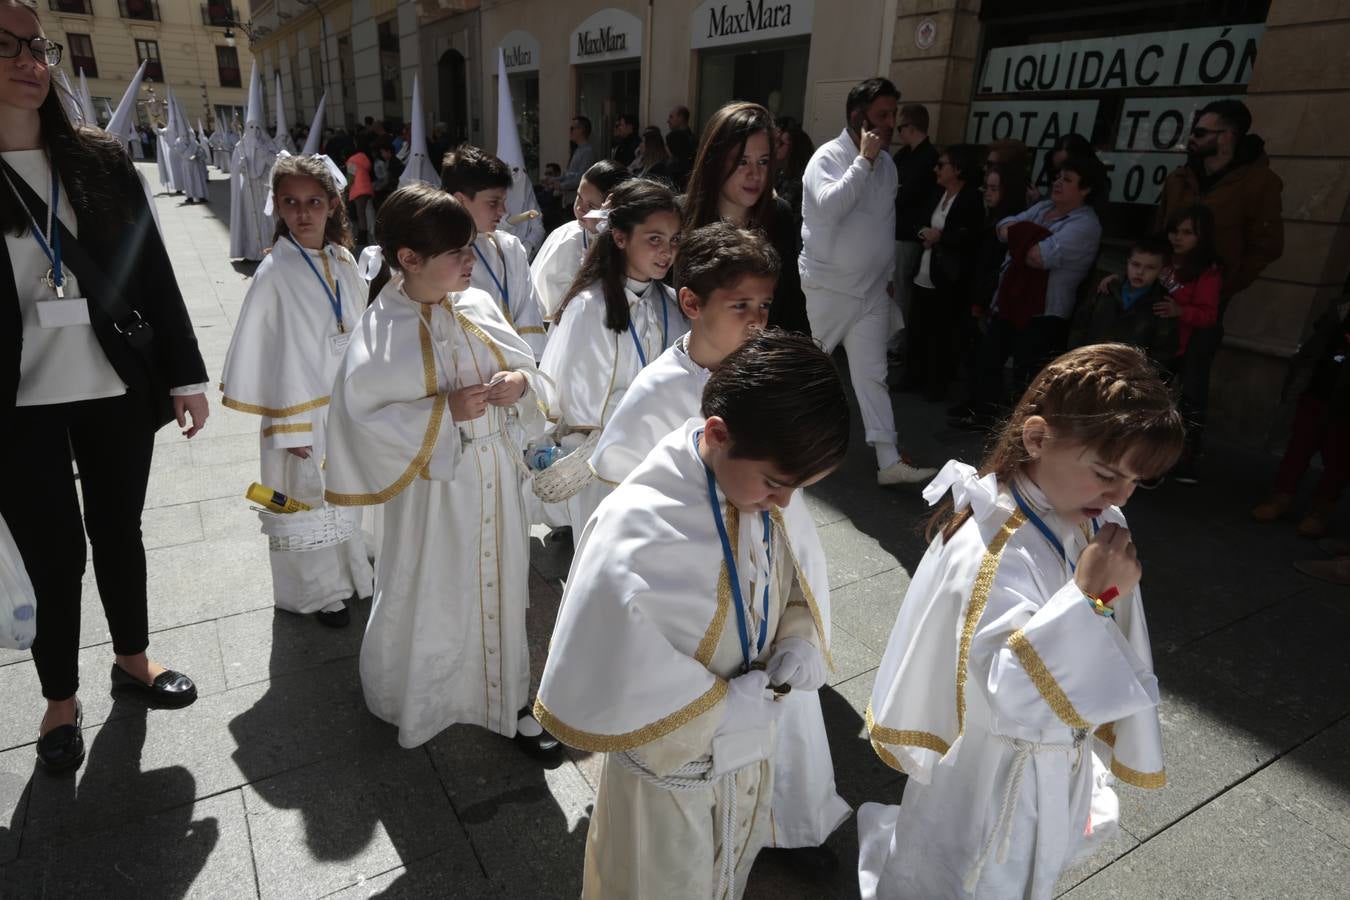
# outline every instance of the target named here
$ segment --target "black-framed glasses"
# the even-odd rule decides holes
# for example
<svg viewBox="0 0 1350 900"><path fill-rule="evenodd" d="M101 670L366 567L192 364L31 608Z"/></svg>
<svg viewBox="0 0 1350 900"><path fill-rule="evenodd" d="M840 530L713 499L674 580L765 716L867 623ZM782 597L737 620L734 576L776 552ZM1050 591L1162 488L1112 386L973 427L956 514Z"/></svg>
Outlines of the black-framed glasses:
<svg viewBox="0 0 1350 900"><path fill-rule="evenodd" d="M10 59L18 57L22 47L26 44L32 57L37 61L44 63L48 66L57 66L62 59L63 45L41 36L23 38L0 27L0 58Z"/></svg>
<svg viewBox="0 0 1350 900"><path fill-rule="evenodd" d="M1199 126L1194 126L1191 130L1191 136L1203 139L1211 135L1216 135L1224 132L1231 131L1231 129L1210 129Z"/></svg>

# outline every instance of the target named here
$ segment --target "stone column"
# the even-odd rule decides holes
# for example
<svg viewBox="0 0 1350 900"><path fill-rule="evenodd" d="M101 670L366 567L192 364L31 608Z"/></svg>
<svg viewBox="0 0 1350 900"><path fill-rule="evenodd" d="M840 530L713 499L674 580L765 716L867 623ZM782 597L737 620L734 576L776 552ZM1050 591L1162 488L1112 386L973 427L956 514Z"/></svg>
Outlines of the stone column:
<svg viewBox="0 0 1350 900"><path fill-rule="evenodd" d="M1312 322L1340 295L1350 266L1350 120L1345 115L1350 96L1350 5L1332 0L1273 0L1246 100L1253 116L1253 132L1265 140L1272 168L1283 179L1284 253L1251 288L1234 298L1226 314L1226 341L1213 372L1211 423L1215 432L1246 445L1282 446L1289 404L1281 405L1280 393L1291 356Z"/></svg>
<svg viewBox="0 0 1350 900"><path fill-rule="evenodd" d="M899 0L891 57L890 77L901 91L902 103L922 103L930 114L930 136L936 144L962 141L978 64L977 55L981 27L979 19L980 0ZM921 50L917 41L919 26L929 19L937 27L932 46Z"/></svg>

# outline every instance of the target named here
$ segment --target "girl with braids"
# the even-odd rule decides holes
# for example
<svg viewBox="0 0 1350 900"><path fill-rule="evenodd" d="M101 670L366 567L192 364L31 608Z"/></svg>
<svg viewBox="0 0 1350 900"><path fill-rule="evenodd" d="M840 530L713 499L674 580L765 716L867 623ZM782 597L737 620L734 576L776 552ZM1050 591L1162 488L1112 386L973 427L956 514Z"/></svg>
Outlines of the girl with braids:
<svg viewBox="0 0 1350 900"><path fill-rule="evenodd" d="M352 233L337 185L319 156L288 156L278 159L272 173L272 191L278 219L272 247L251 281L220 376L224 406L260 416L261 448L261 484L317 508L322 502L326 420L330 395L342 354L366 305L367 286L351 253ZM350 617L346 602L355 596L370 597L373 575L358 528L349 541L305 553L272 551L270 555L275 606L296 614L315 614L318 621L333 628L347 625Z"/></svg>
<svg viewBox="0 0 1350 900"><path fill-rule="evenodd" d="M207 371L142 183L119 140L97 129L72 126L51 77L63 48L46 37L33 4L0 0L0 231L0 316L5 337L0 343L0 461L11 478L0 505L37 595L37 633L32 652L46 707L36 748L39 763L49 771L76 768L85 758L78 699L81 596L88 534L99 595L112 639L114 689L139 694L154 705L183 707L197 698L193 680L147 659L148 633L146 557L140 528L156 430L175 419L190 439L207 420ZM83 511L71 475L72 453L78 470Z"/></svg>
<svg viewBox="0 0 1350 900"><path fill-rule="evenodd" d="M674 263L681 225L679 206L672 191L660 182L636 177L616 187L606 203L602 227L555 315L555 325L538 368L549 380L548 414L556 441L568 452L590 442L584 451L587 459L598 435L638 373L690 329L673 291L662 282ZM566 502L567 519L577 536L609 488L594 478Z"/></svg>
<svg viewBox="0 0 1350 900"><path fill-rule="evenodd" d="M1166 472L1182 452L1185 430L1165 383L1140 350L1119 343L1080 347L1054 360L1032 381L979 471L952 460L923 492L930 504L943 502L930 524L931 545L913 577L877 676L866 718L873 747L885 763L909 775L901 807L866 804L858 811L860 888L863 898L933 897L1049 898L1062 868L1097 844L1114 828L1118 810L1110 778L1152 789L1165 784L1157 706L1159 696L1138 587L1141 570L1121 508L1140 481Z"/></svg>

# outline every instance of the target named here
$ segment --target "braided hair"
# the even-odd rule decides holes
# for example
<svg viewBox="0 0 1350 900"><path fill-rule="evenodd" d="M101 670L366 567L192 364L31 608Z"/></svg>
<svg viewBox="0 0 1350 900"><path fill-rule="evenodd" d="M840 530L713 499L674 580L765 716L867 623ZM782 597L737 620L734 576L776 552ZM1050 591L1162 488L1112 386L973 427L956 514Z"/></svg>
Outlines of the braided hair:
<svg viewBox="0 0 1350 900"><path fill-rule="evenodd" d="M1030 384L996 438L978 471L981 477L992 473L1001 484L1008 484L1030 461L1023 440L1023 429L1028 418L1040 415L1063 440L1088 446L1110 465L1128 457L1131 468L1144 479L1167 473L1181 455L1185 438L1184 422L1161 375L1140 348L1118 343L1087 345L1070 351L1048 364ZM941 504L928 523L927 535L930 540L940 531L945 541L950 539L971 514L969 509L954 514L950 497Z"/></svg>

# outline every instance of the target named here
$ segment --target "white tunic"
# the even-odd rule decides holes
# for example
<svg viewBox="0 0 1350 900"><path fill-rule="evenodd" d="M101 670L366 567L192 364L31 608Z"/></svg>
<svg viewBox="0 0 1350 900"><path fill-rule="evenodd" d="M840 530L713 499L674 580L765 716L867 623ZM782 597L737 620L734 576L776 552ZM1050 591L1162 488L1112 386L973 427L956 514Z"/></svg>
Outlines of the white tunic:
<svg viewBox="0 0 1350 900"><path fill-rule="evenodd" d="M947 542L935 540L915 573L878 672L866 718L873 746L886 764L910 774L900 807L865 804L858 813L860 890L864 898L1049 898L1063 866L1114 831L1116 805L1103 769L1138 787L1161 787L1165 780L1157 713L1158 692L1139 592L1115 601L1115 620L1098 616L1076 587L1069 566L991 476L977 481L971 468L952 461L924 494L933 503L951 487L959 510L969 505L974 513ZM1087 532L1056 517L1035 485L1021 478L1018 488L1075 560L1090 539ZM1124 524L1124 517L1113 507L1101 520Z"/></svg>
<svg viewBox="0 0 1350 900"><path fill-rule="evenodd" d="M416 747L454 723L472 723L509 737L515 734L518 711L528 703L529 665L525 620L528 591L528 525L523 507L521 450L527 438L544 430L533 387L511 408L492 407L472 421L454 422L448 408L448 395L461 387L487 382L499 370L521 371L534 384L537 375L529 348L511 328L490 296L471 288L433 307L409 300L396 276L363 316L339 369L329 416L327 500L340 505L385 504L374 604L360 654L360 673L367 704L375 715L398 726L401 746Z"/></svg>
<svg viewBox="0 0 1350 900"><path fill-rule="evenodd" d="M607 753L588 834L583 896L590 898L714 897L721 840L719 787L676 793L634 775L615 758L616 753L635 753L652 772L663 776L694 760L719 756L712 739L724 715L728 680L740 673L743 657L730 582L709 498L704 465L696 448L701 419L692 419L665 437L621 486L603 502L579 539L536 703L536 716L558 739L580 749ZM740 513L718 490L718 507L733 538L737 571L753 635L768 585L767 641L751 658L767 661L777 640L790 634L820 646L828 662L828 602L823 557L811 519L772 514L768 553L761 515ZM756 739L759 758L734 775L737 795L735 897L742 892L755 856L769 838L771 825L766 793L772 789L774 727L740 732Z"/></svg>
<svg viewBox="0 0 1350 900"><path fill-rule="evenodd" d="M247 125L244 136L236 145L232 153L230 167L230 257L261 261L265 249L271 245L274 231L273 218L265 212L271 170L276 158L276 150L255 121Z"/></svg>
<svg viewBox="0 0 1350 900"><path fill-rule="evenodd" d="M848 816L850 808L835 790L834 769L817 691L800 691L785 697L775 756L775 774L769 846L786 847L819 846ZM598 478L614 486L623 481L664 437L682 426L688 417L700 417L702 391L712 373L692 360L687 351L687 334L638 375L603 431L590 463ZM788 521L810 514L800 499L782 511Z"/></svg>
<svg viewBox="0 0 1350 900"><path fill-rule="evenodd" d="M241 310L222 371L221 387L224 406L261 416L261 484L316 507L323 501L322 463L326 446L325 425L332 387L342 356L337 317L320 282L293 242L283 238L257 269ZM351 539L332 547L303 552L270 552L274 597L277 607L299 614L315 612L336 601L372 595L373 575L359 527ZM353 331L365 306L366 287L348 250L329 244L324 251L306 251L319 273L329 272L340 293L344 334ZM301 459L288 452L287 448L312 446L310 460ZM360 510L342 510L359 526Z"/></svg>
<svg viewBox="0 0 1350 900"><path fill-rule="evenodd" d="M173 136L169 133L167 128L157 127L155 131L157 136L157 150L156 157L159 181L166 192L173 193L181 189L175 183L176 168L173 164Z"/></svg>
<svg viewBox="0 0 1350 900"><path fill-rule="evenodd" d="M557 309L580 268L594 238L574 219L560 226L550 232L534 259L530 268L531 276L545 321L552 322Z"/></svg>
<svg viewBox="0 0 1350 900"><path fill-rule="evenodd" d="M182 181L177 186L190 200L208 200L208 175L206 165L210 150L204 146L188 131L184 136L178 138L174 143L174 152L181 162Z"/></svg>
<svg viewBox="0 0 1350 900"><path fill-rule="evenodd" d="M486 292L497 301L508 321L531 348L536 360L542 357L546 341L546 335L539 304L530 275L528 255L524 245L513 235L503 230L489 234L480 233L475 240L476 257L471 279L472 286Z"/></svg>
<svg viewBox="0 0 1350 900"><path fill-rule="evenodd" d="M547 379L546 405L556 438L602 428L645 363L654 360L689 329L688 323L679 309L673 291L658 282L647 283L642 296L625 287L631 319L631 330L616 333L605 325L606 307L602 288L598 282L575 296L557 319L539 367ZM567 515L577 535L610 487L602 482L593 480L567 502Z"/></svg>
<svg viewBox="0 0 1350 900"><path fill-rule="evenodd" d="M208 143L211 150L212 162L223 173L229 173L230 154L225 133L218 129L209 136Z"/></svg>

